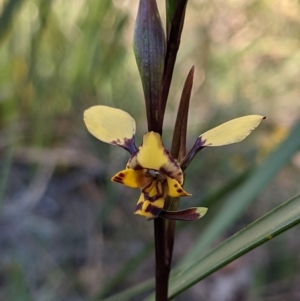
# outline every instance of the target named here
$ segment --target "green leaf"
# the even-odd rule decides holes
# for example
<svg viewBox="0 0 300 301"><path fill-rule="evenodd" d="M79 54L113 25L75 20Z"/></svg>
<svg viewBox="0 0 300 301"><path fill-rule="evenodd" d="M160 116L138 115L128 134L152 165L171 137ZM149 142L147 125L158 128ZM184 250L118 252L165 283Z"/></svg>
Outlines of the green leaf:
<svg viewBox="0 0 300 301"><path fill-rule="evenodd" d="M206 249L239 217L246 208L249 205L254 201L259 194L289 160L300 147L300 140L299 136L300 130L300 122L298 122L291 131L290 135L286 138L276 150L272 153L266 159L239 188L224 201L223 206L219 208L219 211L211 222L207 226L202 234L200 235L193 248L186 257L185 262L191 261Z"/></svg>
<svg viewBox="0 0 300 301"><path fill-rule="evenodd" d="M100 300L102 301L128 301L132 300L133 297L140 295L148 291L154 287L154 279L152 278L142 283L128 289L119 293L113 295L113 296L103 299ZM94 300L96 299L91 299L91 301ZM97 299L97 300L101 301L98 299Z"/></svg>
<svg viewBox="0 0 300 301"><path fill-rule="evenodd" d="M9 134L10 134L11 138L11 145L10 142L4 153L2 161L3 163L1 167L0 174L0 215L2 212L2 208L4 200L4 197L5 191L9 182L9 178L12 164L13 162L13 158L15 150L15 144L16 138L18 134L16 130L13 129Z"/></svg>
<svg viewBox="0 0 300 301"><path fill-rule="evenodd" d="M239 232L234 235L204 256L199 257L178 273L172 275L169 290L169 299L172 299L179 294L201 280L231 262L283 232L300 223L300 195L299 195L277 207ZM148 301L154 300L152 296L146 299Z"/></svg>
<svg viewBox="0 0 300 301"><path fill-rule="evenodd" d="M0 18L0 29L1 27L0 36L0 45L1 43L7 35L13 22L13 16L16 11L21 5L24 0L10 0L5 2L5 7L2 1L2 12Z"/></svg>
<svg viewBox="0 0 300 301"><path fill-rule="evenodd" d="M34 299L30 287L28 283L28 278L23 269L21 264L17 261L10 264L9 267L10 268L6 267L5 277L6 283L4 290L5 293L3 294L6 301L14 301L18 300L27 301L33 301Z"/></svg>
<svg viewBox="0 0 300 301"><path fill-rule="evenodd" d="M168 38L169 34L171 28L172 20L173 19L176 5L176 0L166 0L166 21L167 35Z"/></svg>

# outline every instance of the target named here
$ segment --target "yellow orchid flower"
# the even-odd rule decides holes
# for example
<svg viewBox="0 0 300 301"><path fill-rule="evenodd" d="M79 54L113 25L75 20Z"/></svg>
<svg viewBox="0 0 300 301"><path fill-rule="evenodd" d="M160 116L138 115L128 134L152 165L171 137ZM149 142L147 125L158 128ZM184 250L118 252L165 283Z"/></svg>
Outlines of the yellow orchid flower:
<svg viewBox="0 0 300 301"><path fill-rule="evenodd" d="M190 196L182 187L183 181L183 173L178 163L173 159L168 151L164 147L159 134L154 132L148 132L143 137L143 143L136 152L132 155L127 164L126 169L116 174L112 179L112 181L121 183L132 188L140 188L142 192L137 204L135 213L150 218L157 217L164 207L166 196L175 197Z"/></svg>
<svg viewBox="0 0 300 301"><path fill-rule="evenodd" d="M142 192L136 207L135 213L150 218L157 217L164 207L166 196L175 197L188 196L189 194L182 188L183 180L183 173L179 165L171 156L162 143L161 137L158 133L150 132L144 135L142 145L137 149L134 143L135 127L135 122L133 118L124 111L104 106L95 106L85 111L84 116L85 123L90 133L100 140L107 143L120 146L128 150L132 155L127 164L126 169L119 172L112 177L112 181L121 183L132 188L139 188Z"/></svg>
<svg viewBox="0 0 300 301"><path fill-rule="evenodd" d="M102 141L113 145L117 145L129 151L131 155L125 169L119 172L112 177L112 181L120 183L133 188L137 188L141 189L141 194L136 206L135 213L150 218L161 216L166 218L192 220L202 217L206 212L207 208L190 208L183 210L174 212L166 211L165 202L167 196L176 198L191 195L183 189L182 185L184 180L181 166L170 154L163 144L161 138L160 134L153 132L144 133L142 145L138 148L135 145L135 121L129 114L121 110L105 106L93 106L84 112L84 121L89 132L97 138ZM183 165L200 149L210 146L219 146L238 142L242 140L250 134L252 130L256 128L264 117L257 115L251 115L232 120L200 135L192 149L183 160Z"/></svg>

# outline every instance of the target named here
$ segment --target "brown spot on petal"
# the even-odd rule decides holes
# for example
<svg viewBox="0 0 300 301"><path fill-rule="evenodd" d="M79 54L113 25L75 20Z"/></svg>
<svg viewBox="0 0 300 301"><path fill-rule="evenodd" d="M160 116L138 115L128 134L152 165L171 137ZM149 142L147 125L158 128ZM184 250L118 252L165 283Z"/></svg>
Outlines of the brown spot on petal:
<svg viewBox="0 0 300 301"><path fill-rule="evenodd" d="M114 181L123 182L123 179L121 177L117 176L116 175L113 179Z"/></svg>
<svg viewBox="0 0 300 301"><path fill-rule="evenodd" d="M158 197L162 197L163 195L163 189L162 185L163 185L161 181L157 181L156 187L157 191L157 195Z"/></svg>
<svg viewBox="0 0 300 301"><path fill-rule="evenodd" d="M159 213L163 210L159 208L150 204L149 204L146 209L145 212L150 212L154 217L155 215L155 217L159 215Z"/></svg>
<svg viewBox="0 0 300 301"><path fill-rule="evenodd" d="M174 184L174 187L177 188L178 186L178 184Z"/></svg>
<svg viewBox="0 0 300 301"><path fill-rule="evenodd" d="M121 141L122 140L119 139L111 141L111 144L116 145L122 145L121 142Z"/></svg>
<svg viewBox="0 0 300 301"><path fill-rule="evenodd" d="M128 150L131 154L132 155L136 153L137 152L137 148L135 144L135 138L133 134L133 137L131 139L125 138L124 141L124 148Z"/></svg>
<svg viewBox="0 0 300 301"><path fill-rule="evenodd" d="M142 201L140 204L139 202L136 206L135 210L137 211L142 209L143 203Z"/></svg>
<svg viewBox="0 0 300 301"><path fill-rule="evenodd" d="M184 191L181 189L177 189L178 194L179 193L182 193Z"/></svg>
<svg viewBox="0 0 300 301"><path fill-rule="evenodd" d="M167 171L168 170L163 167L161 167L159 171L160 171L161 174L164 174L170 177L171 177L171 173Z"/></svg>
<svg viewBox="0 0 300 301"><path fill-rule="evenodd" d="M118 176L119 177L123 178L125 175L123 173L119 173Z"/></svg>
<svg viewBox="0 0 300 301"><path fill-rule="evenodd" d="M160 198L162 196L158 194L157 194L151 197L150 197L148 193L144 193L144 196L145 200L150 201L148 202L153 202Z"/></svg>

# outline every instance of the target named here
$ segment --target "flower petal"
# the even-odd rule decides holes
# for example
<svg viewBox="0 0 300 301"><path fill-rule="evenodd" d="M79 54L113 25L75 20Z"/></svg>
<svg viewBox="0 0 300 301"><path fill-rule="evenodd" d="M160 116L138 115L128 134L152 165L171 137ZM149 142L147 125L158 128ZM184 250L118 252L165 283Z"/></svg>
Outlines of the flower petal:
<svg viewBox="0 0 300 301"><path fill-rule="evenodd" d="M137 152L129 159L127 166L128 168L137 169L143 168L148 169L156 170L168 176L177 180L181 185L183 182L183 174L181 169L179 165L172 157L169 152L165 149L159 134L154 132L149 132L144 135L143 140L143 144L139 148Z"/></svg>
<svg viewBox="0 0 300 301"><path fill-rule="evenodd" d="M183 209L185 210L173 211L168 211L162 210L159 215L161 217L174 220L187 221L193 221L197 220L205 215L208 209L203 207L192 207L194 208Z"/></svg>
<svg viewBox="0 0 300 301"><path fill-rule="evenodd" d="M191 194L187 193L183 188L176 180L169 177L167 177L168 193L169 196L172 197L178 197L187 196L191 196Z"/></svg>
<svg viewBox="0 0 300 301"><path fill-rule="evenodd" d="M260 123L266 117L258 115L250 115L231 120L216 127L206 132L199 136L201 143L201 147L209 147L220 146L239 142L246 138Z"/></svg>
<svg viewBox="0 0 300 301"><path fill-rule="evenodd" d="M134 143L134 137L136 128L135 121L128 113L122 110L109 107L105 106L97 105L99 106L94 106L88 109L84 112L84 121L89 132L98 139L102 141L113 145L117 145L129 150L132 155L136 151L136 147Z"/></svg>
<svg viewBox="0 0 300 301"><path fill-rule="evenodd" d="M164 194L163 183L160 181L156 180L152 178L152 182L148 185L142 189L143 194L144 192L145 198L146 199L152 201L153 201L163 196Z"/></svg>
<svg viewBox="0 0 300 301"><path fill-rule="evenodd" d="M157 217L162 210L164 205L164 197L158 198L158 199L154 201L150 201L145 199L145 196L142 192L139 199L134 213L139 215L144 216L148 218L153 218Z"/></svg>
<svg viewBox="0 0 300 301"><path fill-rule="evenodd" d="M119 172L110 179L114 182L117 182L132 188L142 188L149 184L152 180L152 178L146 177L143 169L141 170L126 169Z"/></svg>

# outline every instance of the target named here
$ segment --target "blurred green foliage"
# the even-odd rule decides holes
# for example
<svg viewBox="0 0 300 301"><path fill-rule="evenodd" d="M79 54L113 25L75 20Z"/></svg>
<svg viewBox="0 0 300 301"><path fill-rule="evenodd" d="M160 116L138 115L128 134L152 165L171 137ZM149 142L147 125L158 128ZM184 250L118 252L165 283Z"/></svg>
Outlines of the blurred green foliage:
<svg viewBox="0 0 300 301"><path fill-rule="evenodd" d="M139 265L135 262L122 270L126 262L144 249L152 240L152 225L131 216L137 195L109 183L110 176L125 164L127 157L121 150L104 146L87 134L82 121L82 111L95 103L117 107L129 112L137 120L138 142L146 129L146 124L142 88L132 49L133 26L138 4L138 0L1 0L0 6L0 199L2 206L0 221L1 240L0 281L0 300L85 300L86 296L96 295L101 291L106 293L105 284L120 278L117 291L153 274L152 258ZM170 141L183 82L191 66L196 65L188 133L188 146L202 132L232 118L252 113L267 115L268 119L259 130L240 145L200 153L189 168L186 183L188 191L194 191L190 203L198 204L209 195L216 196L215 209L227 191L218 195L224 186L236 181L241 173L250 169L279 144L300 115L300 39L300 6L297 0L189 0L182 39L165 119L165 141ZM259 203L246 211L231 231L240 228L298 192L299 155L279 175L258 199ZM38 179L45 179L45 187L51 186L58 196L62 193L62 217L42 217L37 209L46 190L42 190L34 205L22 213L24 197L39 184ZM193 239L211 219L208 214L205 221L189 225L179 235L175 251L175 263L192 244ZM275 282L265 262L254 272L261 275L261 282L253 281L254 291L265 293L262 288ZM69 181L74 172L98 169L102 172L82 180ZM299 247L292 236L286 238L285 258ZM295 259L279 264L291 278L293 264ZM78 189L67 195L63 194L64 188L72 184ZM140 270L127 277L132 265ZM40 270L45 263L48 267L43 275ZM11 294L11 286L17 289L16 295ZM159 3L162 14L165 8L163 3ZM63 150L79 151L75 155ZM84 262L79 265L77 255ZM277 281L282 280L279 271ZM190 294L186 299L193 300Z"/></svg>

